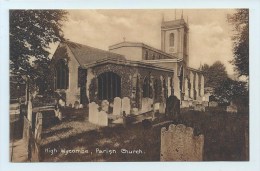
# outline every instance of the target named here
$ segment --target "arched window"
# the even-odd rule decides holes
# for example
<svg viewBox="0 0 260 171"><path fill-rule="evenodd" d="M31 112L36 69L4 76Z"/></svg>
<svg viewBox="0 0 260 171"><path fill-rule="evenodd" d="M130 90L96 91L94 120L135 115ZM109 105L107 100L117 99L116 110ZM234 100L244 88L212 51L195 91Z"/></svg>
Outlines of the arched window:
<svg viewBox="0 0 260 171"><path fill-rule="evenodd" d="M169 38L169 42L170 46L174 46L174 41L175 37L174 39L174 33L171 33Z"/></svg>
<svg viewBox="0 0 260 171"><path fill-rule="evenodd" d="M100 74L98 77L98 96L100 100L112 100L116 97L121 97L121 77L116 74L112 72L107 72Z"/></svg>
<svg viewBox="0 0 260 171"><path fill-rule="evenodd" d="M154 84L154 90L155 90L154 94L155 92L154 97L155 101L158 101L156 102L160 101L160 97L162 90L161 81L159 79L155 79Z"/></svg>
<svg viewBox="0 0 260 171"><path fill-rule="evenodd" d="M167 82L166 81L168 80L164 79L163 80L163 91L164 89L163 94L163 95L165 99L169 96L168 95Z"/></svg>
<svg viewBox="0 0 260 171"><path fill-rule="evenodd" d="M149 97L150 87L150 79L146 77L145 78L143 82L143 96L144 98Z"/></svg>
<svg viewBox="0 0 260 171"><path fill-rule="evenodd" d="M190 99L191 97L191 83L189 78L188 80L188 95Z"/></svg>
<svg viewBox="0 0 260 171"><path fill-rule="evenodd" d="M170 87L171 95L174 95L174 84L172 76L170 79Z"/></svg>
<svg viewBox="0 0 260 171"><path fill-rule="evenodd" d="M57 61L55 68L55 81L56 89L66 89L68 88L69 78L69 70L67 65L65 61L61 59L62 60Z"/></svg>
<svg viewBox="0 0 260 171"><path fill-rule="evenodd" d="M154 60L156 59L155 54L152 55L152 56L153 61Z"/></svg>
<svg viewBox="0 0 260 171"><path fill-rule="evenodd" d="M139 81L140 77L138 74L134 74L132 80L132 88L133 96L133 100L135 107L139 108L140 104L140 84L139 86L140 79Z"/></svg>
<svg viewBox="0 0 260 171"><path fill-rule="evenodd" d="M153 91L151 77L150 72L149 75L146 77L145 78L143 81L143 98L147 98L145 97L149 98L152 98L153 96Z"/></svg>

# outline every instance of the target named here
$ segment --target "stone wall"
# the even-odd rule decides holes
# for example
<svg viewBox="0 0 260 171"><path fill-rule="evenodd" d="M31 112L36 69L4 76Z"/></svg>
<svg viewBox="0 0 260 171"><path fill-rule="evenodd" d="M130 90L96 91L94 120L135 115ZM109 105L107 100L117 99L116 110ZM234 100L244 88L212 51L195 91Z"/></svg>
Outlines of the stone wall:
<svg viewBox="0 0 260 171"><path fill-rule="evenodd" d="M140 110L142 106L141 102L143 98L142 96L143 94L142 86L145 78L146 77L150 75L153 91L153 97L155 92L154 89L154 80L157 79L162 81L162 79L166 79L167 85L166 85L168 88L168 81L170 77L171 77L173 73L159 70L151 69L143 67L135 67L127 65L108 64L102 65L101 65L88 69L87 80L87 93L89 96L89 102L95 102L99 104L102 102L98 99L98 79L97 79L99 75L105 72L112 72L120 76L121 78L121 97L119 98L126 97L130 98L131 105L131 109L132 108L136 107L136 105L132 103L136 100L132 99L134 98L134 91L132 81L133 83L133 79L137 74L138 76L138 81L140 90L138 95L140 100L139 101L138 107ZM159 97L162 94L158 94ZM168 97L162 97L163 99ZM169 91L171 90L166 90Z"/></svg>
<svg viewBox="0 0 260 171"><path fill-rule="evenodd" d="M101 74L105 72L111 72L115 73L121 77L121 96L124 97L131 97L131 75L132 75L136 72L136 68L122 65L108 64L104 65L100 65L92 68L92 73L95 77L92 80L89 86L89 99L91 103L93 101L101 103L100 102L98 99L98 91L97 87L98 85L98 81L97 77ZM89 76L88 74L87 78Z"/></svg>

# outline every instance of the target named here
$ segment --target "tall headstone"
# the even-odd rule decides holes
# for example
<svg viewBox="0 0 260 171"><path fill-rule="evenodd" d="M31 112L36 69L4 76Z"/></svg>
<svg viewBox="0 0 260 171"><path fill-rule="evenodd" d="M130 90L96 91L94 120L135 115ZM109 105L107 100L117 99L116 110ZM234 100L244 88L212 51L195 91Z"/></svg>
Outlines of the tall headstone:
<svg viewBox="0 0 260 171"><path fill-rule="evenodd" d="M97 125L104 126L108 126L108 117L106 112L104 111L100 111L98 115L98 121Z"/></svg>
<svg viewBox="0 0 260 171"><path fill-rule="evenodd" d="M168 131L164 126L161 130L161 153L160 160L163 161L202 161L203 159L203 155L204 137L203 135L195 136L194 136L193 132L193 128L189 127L185 127L187 126L181 124L176 126L177 125L172 124L173 125L170 125Z"/></svg>
<svg viewBox="0 0 260 171"><path fill-rule="evenodd" d="M122 102L121 98L117 97L114 98L113 111L113 115L120 115L121 114Z"/></svg>
<svg viewBox="0 0 260 171"><path fill-rule="evenodd" d="M130 99L128 97L124 97L122 100L122 111L125 111L125 114L128 115L130 114Z"/></svg>
<svg viewBox="0 0 260 171"><path fill-rule="evenodd" d="M89 122L96 124L98 123L98 113L99 115L98 107L99 107L95 102L91 102L89 105Z"/></svg>

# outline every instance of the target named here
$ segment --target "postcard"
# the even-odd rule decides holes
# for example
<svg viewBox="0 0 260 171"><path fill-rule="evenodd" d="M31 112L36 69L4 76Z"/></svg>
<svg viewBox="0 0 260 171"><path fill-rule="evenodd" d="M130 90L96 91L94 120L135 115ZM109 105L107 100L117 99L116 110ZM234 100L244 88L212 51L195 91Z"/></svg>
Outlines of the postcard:
<svg viewBox="0 0 260 171"><path fill-rule="evenodd" d="M10 162L140 162L215 161L249 161L249 12L249 8L217 9L197 9L58 9L9 9L10 85Z"/></svg>

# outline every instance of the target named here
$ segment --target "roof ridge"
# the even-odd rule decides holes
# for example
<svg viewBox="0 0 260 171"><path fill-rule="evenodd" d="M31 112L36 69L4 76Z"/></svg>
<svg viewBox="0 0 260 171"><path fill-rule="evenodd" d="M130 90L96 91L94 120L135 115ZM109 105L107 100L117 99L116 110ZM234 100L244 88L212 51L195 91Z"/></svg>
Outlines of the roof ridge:
<svg viewBox="0 0 260 171"><path fill-rule="evenodd" d="M88 63L102 59L120 59L125 60L125 58L123 55L100 49L96 48L86 45L75 42L68 40L62 42L62 43L67 46L67 47L70 51L74 57L77 62L78 62L80 66L83 66Z"/></svg>
<svg viewBox="0 0 260 171"><path fill-rule="evenodd" d="M97 48L87 45L75 42L68 40L66 40L65 43L69 43L76 44L82 46L83 46L97 50L102 51L108 53L106 52L120 56L124 56L113 52L111 52L108 50L101 49Z"/></svg>

